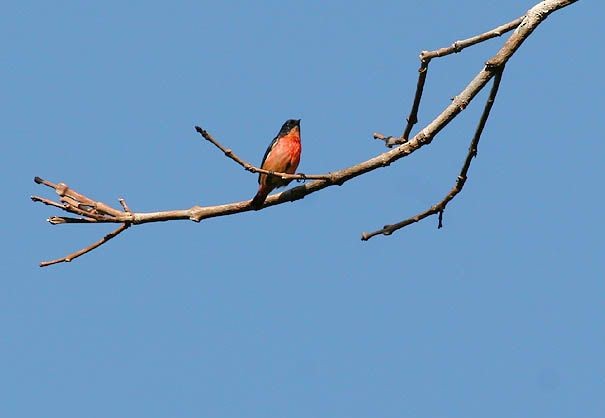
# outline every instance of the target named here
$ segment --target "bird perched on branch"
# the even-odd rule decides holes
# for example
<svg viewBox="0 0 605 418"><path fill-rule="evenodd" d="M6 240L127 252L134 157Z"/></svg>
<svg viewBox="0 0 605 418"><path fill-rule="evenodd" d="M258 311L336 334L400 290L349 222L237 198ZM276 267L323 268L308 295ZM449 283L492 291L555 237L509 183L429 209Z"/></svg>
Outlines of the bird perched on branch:
<svg viewBox="0 0 605 418"><path fill-rule="evenodd" d="M261 168L268 171L294 174L300 161L301 151L300 124L300 120L290 119L285 122L281 128L278 134L273 140L266 151L261 164ZM257 193L254 197L251 202L252 207L256 210L260 209L269 193L276 188L288 185L292 180L284 180L279 177L261 173L258 178L259 188Z"/></svg>

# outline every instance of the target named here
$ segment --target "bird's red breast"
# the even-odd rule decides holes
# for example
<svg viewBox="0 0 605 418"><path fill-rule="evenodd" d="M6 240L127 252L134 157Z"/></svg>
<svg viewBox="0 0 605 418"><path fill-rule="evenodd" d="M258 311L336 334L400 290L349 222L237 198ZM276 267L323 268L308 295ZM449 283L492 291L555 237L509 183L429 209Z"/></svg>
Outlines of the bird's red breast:
<svg viewBox="0 0 605 418"><path fill-rule="evenodd" d="M300 132L298 127L294 128L284 136L277 138L276 142L270 150L262 166L263 169L276 172L284 172L290 174L295 173L300 161L301 151ZM272 181L280 179L273 177Z"/></svg>

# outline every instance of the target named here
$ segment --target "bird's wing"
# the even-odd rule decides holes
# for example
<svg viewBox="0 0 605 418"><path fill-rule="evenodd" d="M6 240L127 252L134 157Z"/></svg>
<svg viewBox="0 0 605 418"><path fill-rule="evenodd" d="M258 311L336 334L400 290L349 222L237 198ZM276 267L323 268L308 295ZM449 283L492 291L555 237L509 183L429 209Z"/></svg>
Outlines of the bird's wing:
<svg viewBox="0 0 605 418"><path fill-rule="evenodd" d="M275 137L267 148L261 163L260 168L264 168L263 167L268 156L277 143L279 138L279 135ZM258 182L260 185L261 178L259 174Z"/></svg>

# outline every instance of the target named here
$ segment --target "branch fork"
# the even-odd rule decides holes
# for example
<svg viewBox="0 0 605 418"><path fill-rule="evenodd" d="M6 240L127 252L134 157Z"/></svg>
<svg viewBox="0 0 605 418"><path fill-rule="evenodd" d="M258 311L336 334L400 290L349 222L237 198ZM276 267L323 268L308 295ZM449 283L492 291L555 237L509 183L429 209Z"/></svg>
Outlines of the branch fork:
<svg viewBox="0 0 605 418"><path fill-rule="evenodd" d="M120 198L119 201L124 211L116 210L110 206L98 201L89 198L84 195L77 192L65 184L61 183L56 184L36 176L34 182L48 187L54 189L58 196L61 203L45 198L37 196L31 196L32 201L59 208L70 213L82 216L78 218L63 216L53 216L46 220L53 225L57 225L71 223L121 223L122 225L112 232L106 235L100 240L80 250L66 256L54 260L41 262L39 267L43 267L64 262L70 262L74 259L83 255L91 251L123 232L134 222L134 218L124 199Z"/></svg>

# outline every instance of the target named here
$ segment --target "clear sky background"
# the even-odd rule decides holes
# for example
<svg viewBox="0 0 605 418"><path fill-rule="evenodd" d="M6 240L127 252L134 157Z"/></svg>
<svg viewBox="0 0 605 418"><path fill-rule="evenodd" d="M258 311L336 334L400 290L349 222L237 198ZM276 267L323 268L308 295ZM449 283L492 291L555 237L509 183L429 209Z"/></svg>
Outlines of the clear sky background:
<svg viewBox="0 0 605 418"><path fill-rule="evenodd" d="M0 315L0 417L332 417L570 417L605 417L605 269L603 96L603 3L582 1L550 16L510 61L465 190L446 210L443 229L437 230L435 217L388 237L360 242L360 234L421 212L448 192L459 170L483 104L484 93L429 146L395 164L291 204L202 222L172 222L134 227L115 240L72 263L40 269L37 262L63 256L98 239L114 226L50 226L44 219L60 212L29 201L30 194L53 195L31 181L35 175L59 182L113 205L123 196L136 212L225 203L253 197L257 180L196 135L193 125L201 125L247 160L259 163L267 145L287 118L302 118L303 172L321 173L361 162L386 150L371 132L400 135L413 98L420 50L439 48L521 16L536 1L374 1L319 2L73 2L11 1L4 3L0 21L3 203ZM436 116L501 46L501 38L432 64L418 128Z"/></svg>

